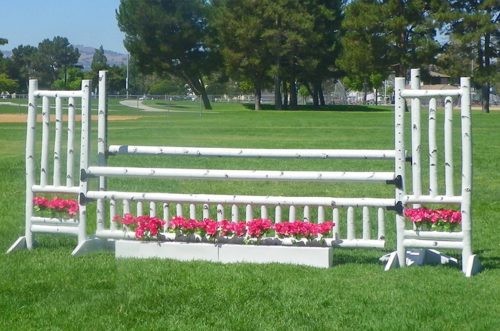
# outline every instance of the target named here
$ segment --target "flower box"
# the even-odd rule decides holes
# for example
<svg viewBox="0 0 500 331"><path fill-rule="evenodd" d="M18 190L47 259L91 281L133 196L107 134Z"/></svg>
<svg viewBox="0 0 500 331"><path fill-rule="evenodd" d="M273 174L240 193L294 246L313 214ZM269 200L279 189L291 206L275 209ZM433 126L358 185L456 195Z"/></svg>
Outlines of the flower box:
<svg viewBox="0 0 500 331"><path fill-rule="evenodd" d="M245 245L217 243L169 242L147 241L119 240L115 244L115 258L150 258L171 259L185 261L196 260L225 263L236 263L240 262L253 263L279 263L301 265L323 268L327 268L332 266L333 247L315 247L268 245Z"/></svg>

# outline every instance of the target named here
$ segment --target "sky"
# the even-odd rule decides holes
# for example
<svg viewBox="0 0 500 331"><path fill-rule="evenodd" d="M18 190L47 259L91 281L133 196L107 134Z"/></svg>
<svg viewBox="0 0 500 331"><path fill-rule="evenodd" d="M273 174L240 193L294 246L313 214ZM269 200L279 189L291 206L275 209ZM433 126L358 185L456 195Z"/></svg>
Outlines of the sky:
<svg viewBox="0 0 500 331"><path fill-rule="evenodd" d="M122 53L126 53L123 43L124 35L118 28L115 12L119 6L120 0L0 0L0 37L9 40L8 44L0 46L0 50L11 50L21 45L37 46L43 39L51 39L56 36L66 37L71 44L88 46L98 48L102 45L104 49Z"/></svg>

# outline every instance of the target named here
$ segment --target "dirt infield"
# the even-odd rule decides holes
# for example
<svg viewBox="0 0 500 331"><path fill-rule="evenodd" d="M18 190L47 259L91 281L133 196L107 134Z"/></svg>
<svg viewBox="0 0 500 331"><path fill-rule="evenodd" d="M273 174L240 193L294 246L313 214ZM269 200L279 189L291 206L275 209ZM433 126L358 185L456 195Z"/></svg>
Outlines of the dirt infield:
<svg viewBox="0 0 500 331"><path fill-rule="evenodd" d="M0 114L0 123L26 123L27 119L27 114ZM112 115L108 115L108 121L119 121L136 120L141 118L141 116L132 116ZM37 121L41 121L41 115L37 115ZM80 116L78 115L74 118L78 121L80 120ZM67 116L63 116L63 121L67 121ZM93 120L96 121L97 117L93 115ZM53 121L55 117L51 116L51 121Z"/></svg>

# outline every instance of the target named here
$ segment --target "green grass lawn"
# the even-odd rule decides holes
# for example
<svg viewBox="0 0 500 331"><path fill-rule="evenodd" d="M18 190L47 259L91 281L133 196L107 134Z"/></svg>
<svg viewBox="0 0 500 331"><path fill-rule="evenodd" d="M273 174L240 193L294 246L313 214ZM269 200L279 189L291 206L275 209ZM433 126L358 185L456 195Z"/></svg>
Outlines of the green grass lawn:
<svg viewBox="0 0 500 331"><path fill-rule="evenodd" d="M220 264L150 260L115 260L112 252L102 252L76 258L69 255L77 243L74 237L37 236L38 247L32 251L21 251L8 255L0 254L0 330L153 330L157 329L288 330L500 330L500 239L498 221L500 217L500 177L497 170L500 152L499 113L484 114L473 112L474 171L473 216L473 246L485 268L479 275L467 280L456 267L424 267L400 269L384 272L378 258L395 247L392 219L387 223L388 243L386 251L339 249L334 250L334 267L326 270L285 265ZM109 122L109 144L127 144L267 148L349 148L388 149L393 146L393 113L387 109L334 107L317 111L303 109L295 111L252 111L243 105L214 103L214 111L201 111L197 104L148 101L149 105L193 111L184 113L146 113L119 105L118 100L110 99L110 115L138 115L140 119ZM24 154L25 124L0 124L0 250L5 251L24 231ZM392 190L375 185L363 185L180 181L126 181L115 179L109 183L113 187L160 189L173 192L353 196L360 194L387 196ZM166 157L132 157L118 156L110 159L110 165L123 165L208 168L339 170L348 168L357 170L390 169L393 164L381 161L366 162L318 160L263 160ZM0 106L0 113L23 111L19 106ZM88 230L93 231L95 218L91 213ZM459 152L459 132L454 142Z"/></svg>

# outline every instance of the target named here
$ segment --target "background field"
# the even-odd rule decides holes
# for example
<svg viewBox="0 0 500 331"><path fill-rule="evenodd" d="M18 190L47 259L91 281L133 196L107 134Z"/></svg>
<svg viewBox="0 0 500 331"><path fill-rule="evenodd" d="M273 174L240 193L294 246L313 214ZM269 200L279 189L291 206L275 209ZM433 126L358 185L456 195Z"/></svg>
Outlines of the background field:
<svg viewBox="0 0 500 331"><path fill-rule="evenodd" d="M478 254L485 268L482 273L468 280L458 269L447 267L408 268L384 272L377 258L394 249L393 224L388 220L388 247L385 251L337 249L334 253L334 267L328 270L282 265L224 265L196 262L183 263L172 261L115 261L112 253L103 252L78 258L69 256L76 243L75 238L38 236L38 249L0 256L0 330L52 329L122 330L187 329L273 330L500 330L500 236L497 230L500 217L500 178L498 172L500 149L500 113L473 113L474 168L473 217L474 251ZM140 119L110 122L109 144L148 144L182 146L209 146L279 148L390 148L393 144L393 114L391 108L335 107L318 111L250 111L244 105L216 104L213 111L201 111L198 104L148 100L149 105L184 111L165 113L143 112L119 105L117 100L110 100L110 115L140 116ZM0 124L0 251L5 251L24 231L24 123ZM388 193L378 186L234 183L182 181L166 181L146 183L152 191L160 186L163 190L214 193L305 195L353 195L364 193L384 196ZM379 161L360 164L355 162L234 160L167 158L137 158L115 157L109 163L159 166L282 169L386 169L392 165ZM0 105L0 113L25 114L25 106ZM114 180L110 184L117 187L125 185L124 181ZM129 186L144 184L133 180ZM94 227L91 216L89 230Z"/></svg>

